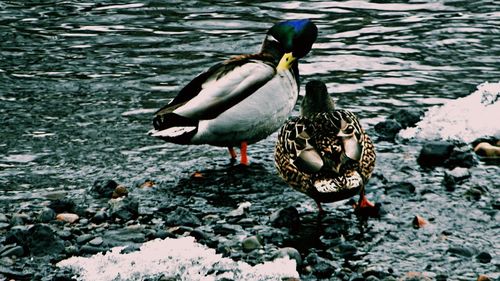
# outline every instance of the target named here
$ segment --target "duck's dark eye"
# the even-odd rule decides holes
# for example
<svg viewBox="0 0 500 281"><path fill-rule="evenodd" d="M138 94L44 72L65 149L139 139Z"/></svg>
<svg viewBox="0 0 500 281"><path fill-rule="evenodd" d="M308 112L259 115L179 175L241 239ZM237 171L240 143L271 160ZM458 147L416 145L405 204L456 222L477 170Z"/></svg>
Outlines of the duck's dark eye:
<svg viewBox="0 0 500 281"><path fill-rule="evenodd" d="M353 132L354 128L352 125L348 125L344 131L345 133L349 134Z"/></svg>

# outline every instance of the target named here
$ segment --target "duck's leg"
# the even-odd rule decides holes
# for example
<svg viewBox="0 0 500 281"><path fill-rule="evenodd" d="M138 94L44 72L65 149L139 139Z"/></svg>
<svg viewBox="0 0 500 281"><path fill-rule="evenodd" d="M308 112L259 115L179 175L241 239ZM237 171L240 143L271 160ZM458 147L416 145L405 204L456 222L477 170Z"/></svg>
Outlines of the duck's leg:
<svg viewBox="0 0 500 281"><path fill-rule="evenodd" d="M229 153L231 158L231 162L235 161L237 157L237 155L233 147L228 147Z"/></svg>
<svg viewBox="0 0 500 281"><path fill-rule="evenodd" d="M247 166L249 165L247 153L247 146L248 146L246 141L242 141L244 142L241 142L240 151L241 155L241 159L240 163L245 166Z"/></svg>
<svg viewBox="0 0 500 281"><path fill-rule="evenodd" d="M375 204L374 204L367 199L365 195L364 188L363 189L360 194L360 198L357 207L358 209L369 208L374 208L375 206Z"/></svg>
<svg viewBox="0 0 500 281"><path fill-rule="evenodd" d="M323 216L325 213L324 209L322 208L321 203L317 200L315 200L316 204L317 204L318 210L319 211L318 216Z"/></svg>

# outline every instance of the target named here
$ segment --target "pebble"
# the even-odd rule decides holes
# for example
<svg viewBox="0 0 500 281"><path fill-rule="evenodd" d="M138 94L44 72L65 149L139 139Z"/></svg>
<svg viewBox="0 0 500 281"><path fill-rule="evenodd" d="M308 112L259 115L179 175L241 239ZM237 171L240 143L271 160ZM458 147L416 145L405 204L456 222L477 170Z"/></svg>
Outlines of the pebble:
<svg viewBox="0 0 500 281"><path fill-rule="evenodd" d="M275 255L275 258L289 257L291 259L295 260L297 267L300 267L302 264L302 259L300 254L298 250L292 247L286 247L278 250Z"/></svg>
<svg viewBox="0 0 500 281"><path fill-rule="evenodd" d="M179 206L173 211L167 214L165 221L167 225L176 225L195 226L199 226L202 224L199 218L196 216L189 210L183 207Z"/></svg>
<svg viewBox="0 0 500 281"><path fill-rule="evenodd" d="M89 245L83 245L80 249L80 253L83 254L93 254L102 253L107 251L107 249L99 247L97 247Z"/></svg>
<svg viewBox="0 0 500 281"><path fill-rule="evenodd" d="M21 271L14 270L8 267L7 267L0 265L0 277L8 277L9 279L18 280L32 280L33 278L33 273L28 271L28 272L23 270Z"/></svg>
<svg viewBox="0 0 500 281"><path fill-rule="evenodd" d="M123 197L128 195L128 189L124 186L122 185L118 185L113 192L111 197L114 198L118 198Z"/></svg>
<svg viewBox="0 0 500 281"><path fill-rule="evenodd" d="M74 213L76 204L75 205L74 201L68 198L65 198L61 199L57 199L50 202L48 206L50 209L54 210L55 213Z"/></svg>
<svg viewBox="0 0 500 281"><path fill-rule="evenodd" d="M392 141L394 141L396 136L402 128L401 124L394 120L390 119L377 123L374 127L375 131L376 131L379 138L379 140Z"/></svg>
<svg viewBox="0 0 500 281"><path fill-rule="evenodd" d="M393 184L384 186L384 193L388 195L410 195L415 194L416 189L415 185L409 182L399 182Z"/></svg>
<svg viewBox="0 0 500 281"><path fill-rule="evenodd" d="M49 208L43 208L39 214L37 218L37 220L38 222L47 223L55 219L56 215L56 213L53 209Z"/></svg>
<svg viewBox="0 0 500 281"><path fill-rule="evenodd" d="M452 246L446 251L456 256L471 257L474 255L474 250L469 247L465 246Z"/></svg>
<svg viewBox="0 0 500 281"><path fill-rule="evenodd" d="M24 256L25 253L23 247L18 245L14 245L16 246L8 247L8 248L3 250L0 255L2 257L9 257L13 256L20 257Z"/></svg>
<svg viewBox="0 0 500 281"><path fill-rule="evenodd" d="M337 246L337 250L343 258L349 258L353 256L357 253L358 250L356 246L352 244L347 242L343 242Z"/></svg>
<svg viewBox="0 0 500 281"><path fill-rule="evenodd" d="M104 179L99 179L94 182L94 183L91 189L91 191L97 196L95 197L106 198L111 198L113 193L118 185L114 180Z"/></svg>
<svg viewBox="0 0 500 281"><path fill-rule="evenodd" d="M251 236L244 239L243 240L241 244L244 252L250 252L261 247L262 247L261 240L259 237L255 236Z"/></svg>
<svg viewBox="0 0 500 281"><path fill-rule="evenodd" d="M88 242L93 239L94 239L94 236L91 234L83 234L81 235L76 238L76 242L79 244L83 244Z"/></svg>
<svg viewBox="0 0 500 281"><path fill-rule="evenodd" d="M76 214L68 213L61 213L56 215L56 220L66 222L72 224L70 223L75 223L79 218L80 217Z"/></svg>
<svg viewBox="0 0 500 281"><path fill-rule="evenodd" d="M101 210L97 212L96 212L92 219L93 222L98 224L101 223L105 222L108 218L108 216L106 212L102 210Z"/></svg>
<svg viewBox="0 0 500 281"><path fill-rule="evenodd" d="M412 221L412 224L414 228L422 228L429 224L428 223L424 218L418 215L415 215Z"/></svg>
<svg viewBox="0 0 500 281"><path fill-rule="evenodd" d="M36 224L27 231L26 236L26 243L31 254L37 256L49 255L53 255L61 253L64 251L64 243L62 239L56 235L56 234L49 226L41 224Z"/></svg>
<svg viewBox="0 0 500 281"><path fill-rule="evenodd" d="M316 277L321 278L327 279L331 277L334 273L336 269L333 265L325 260L320 260L313 268L313 273Z"/></svg>
<svg viewBox="0 0 500 281"><path fill-rule="evenodd" d="M481 275L478 276L477 281L491 281L493 280L486 275L481 274Z"/></svg>
<svg viewBox="0 0 500 281"><path fill-rule="evenodd" d="M243 202L238 205L237 209L231 211L226 215L229 217L238 217L243 216L250 207L252 205L251 203L246 201L247 202Z"/></svg>
<svg viewBox="0 0 500 281"><path fill-rule="evenodd" d="M223 224L218 224L213 226L213 230L215 234L220 235L226 236L231 234L235 234L238 232L242 231L243 229L241 226L237 225L233 225L225 223L221 223Z"/></svg>
<svg viewBox="0 0 500 281"><path fill-rule="evenodd" d="M24 225L28 223L30 219L30 218L27 214L21 213L17 213L13 215L10 220L10 225L15 226Z"/></svg>
<svg viewBox="0 0 500 281"><path fill-rule="evenodd" d="M408 109L404 108L402 109L398 109L388 117L395 120L400 124L403 129L406 128L415 126L421 119L424 114L423 110L410 108Z"/></svg>
<svg viewBox="0 0 500 281"><path fill-rule="evenodd" d="M138 211L139 205L138 201L130 197L123 197L125 198L114 199L109 201L110 211L110 216L113 218L122 220L126 222L138 218Z"/></svg>
<svg viewBox="0 0 500 281"><path fill-rule="evenodd" d="M444 141L433 141L424 144L417 159L418 164L422 167L428 167L443 166L446 160L450 157L452 153L454 148L454 144Z"/></svg>
<svg viewBox="0 0 500 281"><path fill-rule="evenodd" d="M1 223L5 223L9 222L9 220L7 216L3 213L0 213L0 221Z"/></svg>
<svg viewBox="0 0 500 281"><path fill-rule="evenodd" d="M99 236L92 239L93 240L88 241L88 244L92 246L101 246L99 245L103 244L103 238Z"/></svg>
<svg viewBox="0 0 500 281"><path fill-rule="evenodd" d="M298 211L295 207L291 206L278 210L271 214L270 218L270 222L273 227L284 227L290 229L295 229L299 228L301 224L300 219L300 217Z"/></svg>
<svg viewBox="0 0 500 281"><path fill-rule="evenodd" d="M499 146L495 146L487 142L481 142L474 147L474 151L477 155L485 157L500 157L500 148Z"/></svg>
<svg viewBox="0 0 500 281"><path fill-rule="evenodd" d="M487 252L480 252L476 257L477 260L482 263L490 263L492 259L492 255Z"/></svg>
<svg viewBox="0 0 500 281"><path fill-rule="evenodd" d="M466 168L470 168L476 165L478 163L477 162L472 152L468 146L464 146L466 147L459 148L455 147L452 152L450 156L446 160L444 164L444 166L450 168L461 167Z"/></svg>

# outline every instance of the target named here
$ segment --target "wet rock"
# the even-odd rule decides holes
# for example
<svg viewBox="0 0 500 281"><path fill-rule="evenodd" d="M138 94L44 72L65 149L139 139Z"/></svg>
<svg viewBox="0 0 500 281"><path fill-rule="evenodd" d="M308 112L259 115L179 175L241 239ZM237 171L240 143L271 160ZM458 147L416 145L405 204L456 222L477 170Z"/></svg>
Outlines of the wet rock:
<svg viewBox="0 0 500 281"><path fill-rule="evenodd" d="M88 244L91 246L99 246L103 244L103 238L98 236L98 237L93 238L92 240L88 241Z"/></svg>
<svg viewBox="0 0 500 281"><path fill-rule="evenodd" d="M358 250L356 246L348 242L343 242L337 246L337 252L344 258L350 258L356 254Z"/></svg>
<svg viewBox="0 0 500 281"><path fill-rule="evenodd" d="M390 195L399 195L397 194L404 195L411 195L415 193L416 189L414 185L412 183L408 182L398 182L400 183L396 183L386 186L384 186L384 190L385 194Z"/></svg>
<svg viewBox="0 0 500 281"><path fill-rule="evenodd" d="M108 216L106 212L102 210L101 210L97 212L96 212L92 219L93 222L98 224L101 223L105 222L108 218Z"/></svg>
<svg viewBox="0 0 500 281"><path fill-rule="evenodd" d="M122 185L118 185L113 192L111 198L115 198L114 199L122 197L127 196L129 192L128 193L128 189L124 186Z"/></svg>
<svg viewBox="0 0 500 281"><path fill-rule="evenodd" d="M471 150L466 146L464 147L460 147L462 148L455 147L449 157L445 161L443 166L449 168L462 167L466 168L470 168L476 165L478 163L477 162Z"/></svg>
<svg viewBox="0 0 500 281"><path fill-rule="evenodd" d="M190 236L192 236L198 241L202 241L207 239L208 237L208 235L203 231L199 229L195 229L190 232Z"/></svg>
<svg viewBox="0 0 500 281"><path fill-rule="evenodd" d="M275 258L289 257L291 259L295 260L297 267L300 267L302 264L302 259L300 254L298 250L292 247L286 247L278 250L275 255Z"/></svg>
<svg viewBox="0 0 500 281"><path fill-rule="evenodd" d="M313 273L317 278L326 279L331 278L334 273L335 273L336 267L334 266L329 262L323 259L320 259L313 267Z"/></svg>
<svg viewBox="0 0 500 281"><path fill-rule="evenodd" d="M493 158L500 157L500 146L494 145L488 142L481 142L474 146L474 152L478 155L484 157L491 157Z"/></svg>
<svg viewBox="0 0 500 281"><path fill-rule="evenodd" d="M80 249L80 254L92 254L103 253L107 251L108 249L100 247L90 246L92 245L83 245Z"/></svg>
<svg viewBox="0 0 500 281"><path fill-rule="evenodd" d="M471 257L474 255L474 251L472 248L465 246L452 246L446 251L449 253L456 256Z"/></svg>
<svg viewBox="0 0 500 281"><path fill-rule="evenodd" d="M37 221L43 223L47 223L55 219L56 215L55 211L53 209L49 208L43 208L40 212L37 218Z"/></svg>
<svg viewBox="0 0 500 281"><path fill-rule="evenodd" d="M139 205L138 201L130 197L126 197L122 199L115 199L110 201L110 215L112 218L119 219L125 221L136 219L138 216L138 209Z"/></svg>
<svg viewBox="0 0 500 281"><path fill-rule="evenodd" d="M375 276L371 275L367 277L361 280L365 281L379 281L380 279Z"/></svg>
<svg viewBox="0 0 500 281"><path fill-rule="evenodd" d="M142 243L145 241L145 235L142 231L143 229L139 227L135 227L127 226L129 227L122 228L115 230L111 230L104 232L101 236L105 238L105 241L109 247L122 245L124 241L125 242Z"/></svg>
<svg viewBox="0 0 500 281"><path fill-rule="evenodd" d="M492 259L492 255L487 252L480 252L476 257L477 260L482 263L490 263Z"/></svg>
<svg viewBox="0 0 500 281"><path fill-rule="evenodd" d="M62 229L64 230L60 230L56 231L56 234L61 238L64 240L68 240L72 238L73 236L73 235L70 230Z"/></svg>
<svg viewBox="0 0 500 281"><path fill-rule="evenodd" d="M424 218L418 215L417 215L413 218L412 223L413 227L416 228L422 228L429 224L428 223Z"/></svg>
<svg viewBox="0 0 500 281"><path fill-rule="evenodd" d="M244 239L243 240L241 244L244 252L250 252L254 250L262 247L262 243L261 239L257 236L251 236Z"/></svg>
<svg viewBox="0 0 500 281"><path fill-rule="evenodd" d="M33 274L32 272L26 271L28 272L14 270L10 268L0 265L0 277L2 277L2 275L8 278L8 279L19 280L32 280Z"/></svg>
<svg viewBox="0 0 500 281"><path fill-rule="evenodd" d="M56 235L56 234L49 226L41 224L35 225L27 231L26 242L30 253L35 256L52 255L58 254L64 252L64 243L62 239Z"/></svg>
<svg viewBox="0 0 500 281"><path fill-rule="evenodd" d="M216 225L213 228L214 233L218 235L226 236L231 234L235 234L243 229L242 228L242 227L238 225L233 225L225 223L224 224Z"/></svg>
<svg viewBox="0 0 500 281"><path fill-rule="evenodd" d="M107 179L99 179L94 182L94 183L91 189L91 190L94 194L96 197L105 198L111 198L113 193L118 185L115 181Z"/></svg>
<svg viewBox="0 0 500 281"><path fill-rule="evenodd" d="M14 245L10 247L7 247L0 252L0 256L3 257L9 257L13 256L20 257L24 256L25 252L22 246L16 245Z"/></svg>
<svg viewBox="0 0 500 281"><path fill-rule="evenodd" d="M414 127L421 119L424 114L423 110L410 108L408 109L398 109L387 118L390 118L395 120L401 125L403 129L410 127Z"/></svg>
<svg viewBox="0 0 500 281"><path fill-rule="evenodd" d="M10 225L13 226L27 225L30 221L30 216L26 214L22 213L17 213L13 215L12 216L10 220Z"/></svg>
<svg viewBox="0 0 500 281"><path fill-rule="evenodd" d="M443 141L432 141L424 144L417 159L417 163L422 167L428 167L443 166L446 160L449 158L453 151L454 145L451 143Z"/></svg>
<svg viewBox="0 0 500 281"><path fill-rule="evenodd" d="M407 272L403 277L398 280L401 281L432 281L432 279L429 275L428 273L423 272Z"/></svg>
<svg viewBox="0 0 500 281"><path fill-rule="evenodd" d="M57 214L56 219L56 220L66 222L71 224L74 223L79 220L79 216L77 214L67 213L60 213L62 214Z"/></svg>
<svg viewBox="0 0 500 281"><path fill-rule="evenodd" d="M65 198L61 199L57 199L50 202L48 206L50 209L54 210L55 213L74 213L75 211L75 205L74 201L68 198Z"/></svg>
<svg viewBox="0 0 500 281"><path fill-rule="evenodd" d="M486 275L482 275L482 274L478 276L477 281L492 281L492 279Z"/></svg>
<svg viewBox="0 0 500 281"><path fill-rule="evenodd" d="M76 242L79 244L84 244L93 239L94 237L93 235L89 234L83 234L81 235L76 238Z"/></svg>
<svg viewBox="0 0 500 281"><path fill-rule="evenodd" d="M299 215L298 211L295 207L291 206L285 208L275 211L277 212L272 213L270 217L270 222L273 227L284 227L290 229L296 229L301 226L299 225L301 224Z"/></svg>
<svg viewBox="0 0 500 281"><path fill-rule="evenodd" d="M374 127L375 131L376 131L379 138L379 140L394 141L396 136L402 128L401 124L394 120L390 119L377 123Z"/></svg>
<svg viewBox="0 0 500 281"><path fill-rule="evenodd" d="M167 215L165 221L167 225L175 225L196 226L200 226L201 222L198 217L194 215L191 211L183 207L176 207L178 208L168 214Z"/></svg>
<svg viewBox="0 0 500 281"><path fill-rule="evenodd" d="M243 216L250 207L252 204L249 202L243 202L238 205L237 209L231 211L226 215L229 217L238 217Z"/></svg>
<svg viewBox="0 0 500 281"><path fill-rule="evenodd" d="M146 180L138 187L143 188L150 188L154 187L156 183L154 181L150 180Z"/></svg>
<svg viewBox="0 0 500 281"><path fill-rule="evenodd" d="M477 201L480 200L481 196L486 192L482 187L478 186L476 186L469 188L465 193L465 197L469 199Z"/></svg>

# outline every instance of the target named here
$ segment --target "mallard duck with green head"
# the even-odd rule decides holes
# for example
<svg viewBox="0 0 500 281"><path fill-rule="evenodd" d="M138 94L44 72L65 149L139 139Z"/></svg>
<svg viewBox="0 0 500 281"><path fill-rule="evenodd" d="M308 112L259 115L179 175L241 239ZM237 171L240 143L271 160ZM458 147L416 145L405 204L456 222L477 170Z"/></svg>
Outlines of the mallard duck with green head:
<svg viewBox="0 0 500 281"><path fill-rule="evenodd" d="M180 144L207 144L217 146L228 147L232 160L237 157L233 147L241 146L241 164L248 165L247 145L263 139L278 129L286 120L297 101L299 89L298 59L304 57L310 50L317 37L317 27L310 19L283 21L275 24L268 30L259 53L236 56L217 64L200 74L185 86L171 102L156 112L153 122L154 129L149 134L169 142Z"/></svg>
<svg viewBox="0 0 500 281"><path fill-rule="evenodd" d="M374 169L376 156L373 143L362 127L357 117L350 110L336 109L333 101L329 95L325 84L320 81L312 81L306 84L306 93L301 105L301 116L292 118L285 123L280 130L275 148L275 162L278 172L285 181L295 189L306 194L315 200L321 213L324 213L320 203L327 202L333 202L349 198L359 193L361 197L356 208L370 208L375 206L365 197L365 187Z"/></svg>

